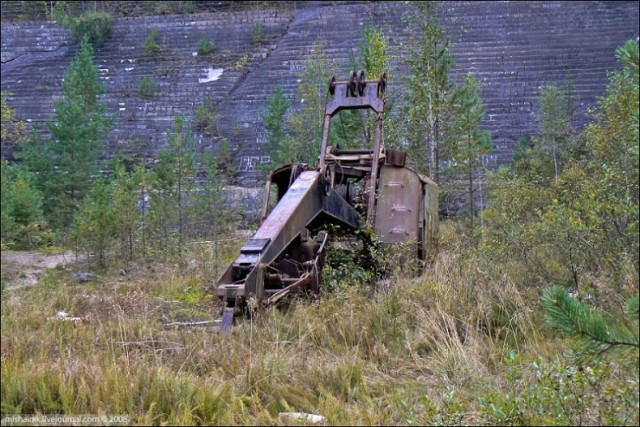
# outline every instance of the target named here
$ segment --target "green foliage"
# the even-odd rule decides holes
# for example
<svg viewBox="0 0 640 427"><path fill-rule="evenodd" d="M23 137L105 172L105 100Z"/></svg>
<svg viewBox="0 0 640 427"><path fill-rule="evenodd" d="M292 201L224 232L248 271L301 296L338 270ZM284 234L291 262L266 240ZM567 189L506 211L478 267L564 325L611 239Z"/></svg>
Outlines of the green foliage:
<svg viewBox="0 0 640 427"><path fill-rule="evenodd" d="M143 213L138 207L137 203L140 198L140 187L144 178L140 174L144 174L143 165L138 165L133 172L128 172L122 162L118 162L113 169L113 178L111 184L114 227L114 233L118 238L120 246L120 257L126 265L136 257L135 249L139 230L143 221L142 217Z"/></svg>
<svg viewBox="0 0 640 427"><path fill-rule="evenodd" d="M411 18L409 24L416 28L409 45L408 64L410 69L406 82L406 105L403 110L406 121L405 125L408 157L417 172L427 175L436 182L440 181L440 162L448 158L447 153L450 146L456 142L450 138L456 134L449 126L453 118L456 94L455 86L449 76L453 63L449 50L449 42L445 34L444 28L437 20L437 7L434 2L417 2L417 11Z"/></svg>
<svg viewBox="0 0 640 427"><path fill-rule="evenodd" d="M545 291L542 296L542 304L545 310L545 320L553 327L563 332L565 336L571 340L572 347L578 355L593 354L601 354L608 351L615 351L633 355L637 355L637 350L640 346L638 338L637 325L638 320L637 316L633 319L636 323L633 329L617 324L612 320L606 318L604 314L578 301L567 293L563 288L556 286ZM629 299L628 304L631 308L630 314L633 314L634 303L637 315L637 305L638 295Z"/></svg>
<svg viewBox="0 0 640 427"><path fill-rule="evenodd" d="M229 180L233 178L235 174L235 167L233 161L233 154L229 146L229 141L225 138L221 138L218 142L218 146L216 152L216 161L218 169L220 173L225 179L225 180Z"/></svg>
<svg viewBox="0 0 640 427"><path fill-rule="evenodd" d="M93 186L90 192L84 200L80 209L74 218L74 223L72 231L72 238L77 244L79 248L84 249L97 255L98 263L101 267L105 265L105 260L111 241L115 234L116 230L115 215L113 201L113 194L109 185L103 180L99 178Z"/></svg>
<svg viewBox="0 0 640 427"><path fill-rule="evenodd" d="M252 38L255 44L259 44L263 41L264 37L263 33L262 32L262 27L260 23L261 22L257 22L253 25L252 30Z"/></svg>
<svg viewBox="0 0 640 427"><path fill-rule="evenodd" d="M573 138L573 131L571 125L572 113L571 100L570 95L572 91L570 82L564 91L553 85L543 87L540 95L541 123L541 133L538 139L539 151L546 154L551 157L553 164L554 178L557 180L560 173L561 163L567 157L569 146Z"/></svg>
<svg viewBox="0 0 640 427"><path fill-rule="evenodd" d="M24 137L25 130L26 126L25 122L21 120L17 120L14 109L9 106L7 98L12 96L12 94L8 92L3 92L0 94L1 104L1 119L0 124L1 128L0 139L1 146L0 156L5 159L5 150L8 144L12 142L15 143Z"/></svg>
<svg viewBox="0 0 640 427"><path fill-rule="evenodd" d="M323 269L323 288L330 292L338 292L352 287L356 283L359 289L363 291L367 289L371 290L375 277L370 263L371 259L369 255L360 243L347 239L340 242L332 243L330 248L328 248Z"/></svg>
<svg viewBox="0 0 640 427"><path fill-rule="evenodd" d="M218 136L217 126L217 122L220 118L220 116L217 112L216 107L210 96L206 95L203 104L197 108L193 124L196 130L214 136Z"/></svg>
<svg viewBox="0 0 640 427"><path fill-rule="evenodd" d="M362 60L362 64L368 78L375 79L379 78L384 71L388 72L390 63L390 58L387 53L389 45L383 33L370 24L364 27L362 32L364 40L358 47Z"/></svg>
<svg viewBox="0 0 640 427"><path fill-rule="evenodd" d="M23 167L12 165L2 159L1 168L1 231L2 245L8 245L20 248L32 248L47 243L49 237L42 211L42 195L35 185L35 178L32 173Z"/></svg>
<svg viewBox="0 0 640 427"><path fill-rule="evenodd" d="M101 47L107 39L110 33L112 25L112 18L110 14L96 11L83 13L79 16L75 16L71 13L64 10L66 2L58 2L53 9L52 14L55 20L63 27L71 31L75 40L79 41L86 37L91 44L95 47Z"/></svg>
<svg viewBox="0 0 640 427"><path fill-rule="evenodd" d="M577 366L560 361L555 363L545 363L537 357L530 365L534 370L526 382L523 374L528 371L528 367L519 361L509 367L508 379L512 386L511 392L504 393L491 391L478 398L479 408L486 422L493 425L624 425L637 423L638 383L637 376L629 378L620 378L616 372L616 366L610 362L598 360L588 364Z"/></svg>
<svg viewBox="0 0 640 427"><path fill-rule="evenodd" d="M327 95L327 85L331 76L335 75L336 67L333 61L329 59L324 51L327 42L318 39L314 44L308 57L304 63L304 69L299 76L301 82L298 86L297 98L302 105L298 111L290 115L289 120L292 130L292 138L295 151L301 155L295 160L312 164L316 162L319 157L322 137L322 127L325 102ZM331 137L331 141L337 141L336 137ZM339 126L333 126L334 131Z"/></svg>
<svg viewBox="0 0 640 427"><path fill-rule="evenodd" d="M456 129L457 145L451 147L450 157L453 170L463 173L468 182L467 193L468 217L471 231L474 227L474 172L482 168L481 156L492 152L491 137L489 133L480 129L480 124L484 115L484 106L479 96L479 82L471 75L466 75L463 86L459 89L456 107L457 111L455 120L451 129Z"/></svg>
<svg viewBox="0 0 640 427"><path fill-rule="evenodd" d="M202 37L199 41L197 49L197 52L199 56L209 55L215 52L216 46L214 42L208 40L204 37Z"/></svg>
<svg viewBox="0 0 640 427"><path fill-rule="evenodd" d="M364 69L367 79L379 79L385 72L388 85L393 84L393 76L390 69L390 57L388 51L389 45L382 31L368 23L362 30L363 41L358 47L360 55L360 63L352 69ZM347 123L351 122L351 127L363 133L363 137L357 139L364 139L364 145L370 148L373 144L373 138L376 126L376 115L372 110L362 111L346 111L339 113L346 117L353 116L360 116L351 118ZM385 97L384 140L397 142L400 138L397 121L391 120L394 103L394 98L388 92ZM348 140L344 145L349 148ZM363 145L362 143L351 146ZM341 123L344 118L340 117Z"/></svg>
<svg viewBox="0 0 640 427"><path fill-rule="evenodd" d="M234 66L235 69L237 70L241 70L247 65L249 58L248 54L244 54L243 56L238 59Z"/></svg>
<svg viewBox="0 0 640 427"><path fill-rule="evenodd" d="M633 74L638 75L640 61L639 56L638 41L628 40L624 45L616 49L616 56L629 70Z"/></svg>
<svg viewBox="0 0 640 427"><path fill-rule="evenodd" d="M573 283L580 294L593 293L598 301L609 301L623 298L630 288L637 286L639 250L638 175L638 85L637 68L623 62L623 69L610 74L607 91L591 114L593 120L577 138L568 127L570 112L569 94L550 87L543 92L545 97L542 107L541 136L533 138L530 144L522 143L513 169L497 171L489 178L490 206L485 212L484 251L522 263L527 273L522 279L539 283Z"/></svg>
<svg viewBox="0 0 640 427"><path fill-rule="evenodd" d="M275 168L287 164L293 163L295 159L300 158L301 154L297 152L292 140L285 132L286 116L291 104L290 102L284 95L282 86L277 86L275 91L269 98L267 109L267 113L261 115L267 134L266 152L270 157L271 161L268 167Z"/></svg>
<svg viewBox="0 0 640 427"><path fill-rule="evenodd" d="M87 194L98 171L98 156L102 148L106 134L111 126L111 121L105 117L105 107L98 98L104 93L104 86L99 82L97 66L93 62L93 50L87 40L83 39L80 50L72 62L64 78L63 87L64 99L54 101L57 122L48 123L47 127L52 136L51 140L41 140L36 129L31 138L23 142L20 155L28 169L36 174L38 188L46 195L43 206L46 218L60 231L70 225L74 212L79 208L82 198Z"/></svg>
<svg viewBox="0 0 640 427"><path fill-rule="evenodd" d="M214 241L213 250L214 262L217 266L220 250L218 243L220 236L224 234L230 224L230 219L231 209L226 206L223 190L227 180L223 173L221 163L224 159L224 156L216 156L210 152L204 152L201 158L201 164L203 183L200 188L195 197L193 227L189 235L201 239L209 239Z"/></svg>
<svg viewBox="0 0 640 427"><path fill-rule="evenodd" d="M169 146L159 152L159 161L156 171L156 191L152 196L150 215L155 222L157 237L156 241L162 250L166 251L171 246L169 238L171 234L177 234L177 254L180 258L183 252L188 222L191 216L188 208L192 191L195 187L195 143L188 125L183 116L177 115L174 119L174 129L167 131Z"/></svg>
<svg viewBox="0 0 640 427"><path fill-rule="evenodd" d="M139 92L140 96L146 98L151 97L155 93L156 87L155 82L152 78L148 76L144 76L140 82L139 87Z"/></svg>
<svg viewBox="0 0 640 427"><path fill-rule="evenodd" d="M142 47L144 52L146 56L153 56L159 54L165 50L164 46L160 45L156 39L158 35L158 31L156 27L151 27L145 39Z"/></svg>

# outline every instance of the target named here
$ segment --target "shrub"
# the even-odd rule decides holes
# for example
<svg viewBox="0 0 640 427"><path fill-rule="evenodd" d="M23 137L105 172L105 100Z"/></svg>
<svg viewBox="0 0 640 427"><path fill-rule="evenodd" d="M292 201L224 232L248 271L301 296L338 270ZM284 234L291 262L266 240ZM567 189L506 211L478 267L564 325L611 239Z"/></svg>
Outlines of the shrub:
<svg viewBox="0 0 640 427"><path fill-rule="evenodd" d="M148 97L152 96L155 91L155 84L154 80L147 76L145 76L141 81L139 86L139 90L140 96L144 97Z"/></svg>
<svg viewBox="0 0 640 427"><path fill-rule="evenodd" d="M199 56L207 55L211 54L215 51L216 47L214 42L210 41L203 37L199 41L198 47L197 48L197 52Z"/></svg>
<svg viewBox="0 0 640 427"><path fill-rule="evenodd" d="M258 22L256 22L253 27L252 30L252 36L254 43L258 44L262 42L264 38L262 32L261 24Z"/></svg>
<svg viewBox="0 0 640 427"><path fill-rule="evenodd" d="M107 39L110 33L112 25L112 19L109 14L102 12L88 12L75 19L75 23L73 29L74 37L78 40L82 39L82 37L87 36L90 42L96 47L102 46Z"/></svg>
<svg viewBox="0 0 640 427"><path fill-rule="evenodd" d="M53 14L58 23L65 28L71 31L75 41L78 41L87 36L89 42L96 47L102 46L108 37L110 33L112 25L112 18L108 13L102 12L87 12L77 17L70 14L66 13L60 8L54 8Z"/></svg>
<svg viewBox="0 0 640 427"><path fill-rule="evenodd" d="M205 96L203 104L196 111L195 117L193 121L193 124L196 130L210 134L210 135L217 134L216 122L219 118L216 108L210 96Z"/></svg>
<svg viewBox="0 0 640 427"><path fill-rule="evenodd" d="M236 70L241 70L247 65L249 57L247 54L245 54L236 62L235 67Z"/></svg>
<svg viewBox="0 0 640 427"><path fill-rule="evenodd" d="M157 28L152 27L149 32L143 44L143 50L146 55L152 55L160 53L164 50L162 46L156 41L157 35Z"/></svg>

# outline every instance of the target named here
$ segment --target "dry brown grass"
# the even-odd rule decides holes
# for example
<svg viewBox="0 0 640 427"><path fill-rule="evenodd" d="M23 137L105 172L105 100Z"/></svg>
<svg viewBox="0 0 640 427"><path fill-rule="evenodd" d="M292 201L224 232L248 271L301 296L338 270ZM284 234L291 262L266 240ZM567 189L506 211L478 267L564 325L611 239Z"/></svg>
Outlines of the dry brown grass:
<svg viewBox="0 0 640 427"><path fill-rule="evenodd" d="M211 277L200 268L140 270L117 280L100 280L80 285L63 272L52 272L34 287L5 291L2 300L2 414L128 414L134 424L283 424L278 413L293 411L321 414L333 425L364 425L549 422L549 418L535 418L535 414L501 418L479 397L524 395L524 387L536 381L531 362L539 357L541 363L562 360L563 344L544 329L536 302L516 287L509 276L471 267L457 254L442 252L433 266L421 278L396 278L389 291L376 293L359 285L323 296L318 302L298 301L285 310L271 309L243 322L229 334L218 334L214 328L173 329L163 326L172 321L203 320L212 318L212 298L205 290ZM76 323L52 319L61 309L83 320ZM525 381L511 379L514 368ZM518 354L517 362L504 363L512 354ZM508 400L498 400L504 408Z"/></svg>

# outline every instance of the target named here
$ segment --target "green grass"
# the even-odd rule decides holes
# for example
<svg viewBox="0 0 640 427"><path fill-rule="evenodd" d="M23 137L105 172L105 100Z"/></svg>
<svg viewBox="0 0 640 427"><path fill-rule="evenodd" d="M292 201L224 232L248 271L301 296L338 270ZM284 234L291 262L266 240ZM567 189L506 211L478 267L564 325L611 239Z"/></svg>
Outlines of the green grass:
<svg viewBox="0 0 640 427"><path fill-rule="evenodd" d="M166 329L166 322L211 319L212 296L206 290L215 275L209 266L204 274L205 258L198 259L196 271L174 266L141 267L125 279L99 280L91 286L76 283L70 276L55 271L34 287L5 291L2 298L1 393L3 416L14 414L128 414L133 424L232 424L283 425L279 412L304 412L324 415L330 425L461 424L638 424L638 364L602 359L580 367L566 357L563 341L543 325L538 300L516 286L509 275L469 268L464 258L445 249L431 268L420 278L395 277L390 291L379 293L361 284L324 294L318 302L299 300L286 309L270 309L243 323L224 336L209 328ZM77 323L52 319L60 309L83 319Z"/></svg>

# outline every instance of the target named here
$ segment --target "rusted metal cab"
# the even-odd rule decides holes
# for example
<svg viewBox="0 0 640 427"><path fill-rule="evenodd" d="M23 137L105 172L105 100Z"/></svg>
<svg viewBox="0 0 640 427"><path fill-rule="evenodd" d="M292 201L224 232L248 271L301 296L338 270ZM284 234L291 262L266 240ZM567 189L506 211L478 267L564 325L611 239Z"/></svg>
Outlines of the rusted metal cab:
<svg viewBox="0 0 640 427"><path fill-rule="evenodd" d="M380 169L375 215L375 233L383 242L391 244L404 243L416 243L416 256L420 259L432 259L437 252L438 208L438 189L436 184L426 176L421 175L406 167L385 163Z"/></svg>

